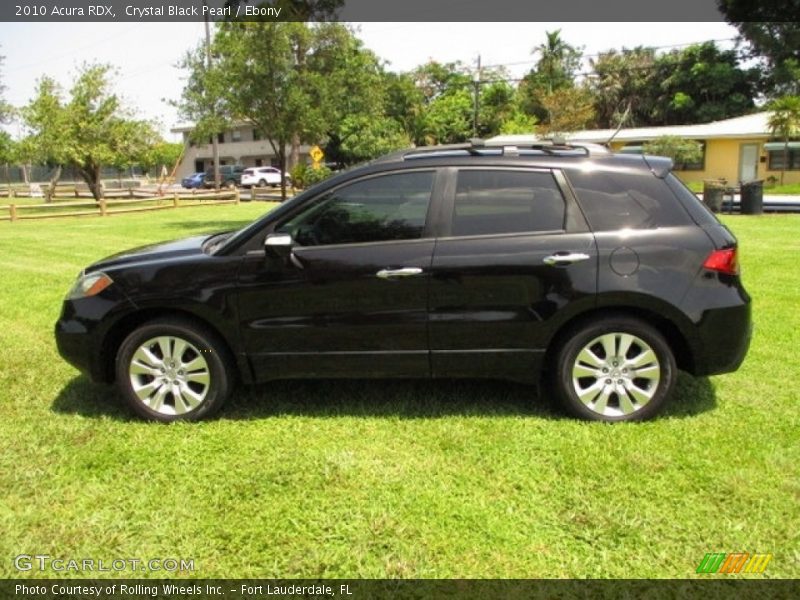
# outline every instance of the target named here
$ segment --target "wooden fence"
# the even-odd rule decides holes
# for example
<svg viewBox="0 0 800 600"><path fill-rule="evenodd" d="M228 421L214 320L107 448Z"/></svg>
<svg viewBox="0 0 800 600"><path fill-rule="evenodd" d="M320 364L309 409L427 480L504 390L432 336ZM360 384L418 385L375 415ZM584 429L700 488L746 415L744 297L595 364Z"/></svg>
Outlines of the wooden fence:
<svg viewBox="0 0 800 600"><path fill-rule="evenodd" d="M187 207L223 204L239 204L240 194L238 188L228 192L174 193L167 195L162 195L157 192L143 191L128 188L124 192L127 198L117 199L111 197L116 190L108 190L105 197L99 201L95 200L26 204L17 204L11 203L6 206L0 205L0 221L8 221L83 216L100 216ZM60 210L64 208L88 208L88 210Z"/></svg>

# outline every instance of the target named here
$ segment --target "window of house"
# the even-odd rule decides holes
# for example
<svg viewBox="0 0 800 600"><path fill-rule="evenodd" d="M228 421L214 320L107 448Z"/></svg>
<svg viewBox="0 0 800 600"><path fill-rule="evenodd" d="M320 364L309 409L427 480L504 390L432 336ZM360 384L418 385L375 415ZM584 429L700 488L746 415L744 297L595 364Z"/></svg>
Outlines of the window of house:
<svg viewBox="0 0 800 600"><path fill-rule="evenodd" d="M432 171L392 174L366 179L339 188L320 197L311 207L278 228L278 232L290 233L299 245L308 246L417 239L421 237L424 229L434 176Z"/></svg>
<svg viewBox="0 0 800 600"><path fill-rule="evenodd" d="M784 153L784 146L785 142L780 141L778 142L770 142L764 146L768 153L768 170L776 171L787 170L800 170L800 141L790 141Z"/></svg>
<svg viewBox="0 0 800 600"><path fill-rule="evenodd" d="M242 131L238 129L234 129L231 133L231 138L233 142L237 142L241 141L242 137Z"/></svg>
<svg viewBox="0 0 800 600"><path fill-rule="evenodd" d="M262 139L260 132L256 129L253 129L253 141L258 141Z"/></svg>
<svg viewBox="0 0 800 600"><path fill-rule="evenodd" d="M492 170L461 170L458 176L452 223L451 235L458 236L553 231L563 230L565 214L564 198L551 172L535 172Z"/></svg>
<svg viewBox="0 0 800 600"><path fill-rule="evenodd" d="M220 133L217 135L218 143L225 143L225 137L224 132Z"/></svg>

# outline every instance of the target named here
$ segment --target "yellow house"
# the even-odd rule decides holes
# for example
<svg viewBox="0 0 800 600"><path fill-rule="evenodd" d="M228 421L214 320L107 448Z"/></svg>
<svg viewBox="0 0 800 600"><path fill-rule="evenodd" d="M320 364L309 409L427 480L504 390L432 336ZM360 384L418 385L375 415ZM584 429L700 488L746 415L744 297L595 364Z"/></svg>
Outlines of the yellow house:
<svg viewBox="0 0 800 600"><path fill-rule="evenodd" d="M613 137L610 146L615 152L640 153L645 142L667 135L698 141L703 145L703 159L696 164L676 165L675 173L686 182L708 179L723 179L732 184L756 179L774 181L779 180L784 156L784 142L771 136L767 123L770 112L762 112L704 124L692 125L650 127L621 129L614 135L614 129L577 131L566 136L569 140L599 143L605 143ZM800 141L789 141L788 146L788 162L784 175L784 183L800 183ZM523 143L523 137L529 142L532 136L499 136L492 141L500 141Z"/></svg>

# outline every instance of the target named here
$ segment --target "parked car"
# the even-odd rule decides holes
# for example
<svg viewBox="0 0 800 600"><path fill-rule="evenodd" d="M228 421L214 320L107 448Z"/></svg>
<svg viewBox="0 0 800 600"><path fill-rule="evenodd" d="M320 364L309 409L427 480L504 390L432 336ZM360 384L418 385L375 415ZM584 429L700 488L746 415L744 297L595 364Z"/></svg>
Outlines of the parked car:
<svg viewBox="0 0 800 600"><path fill-rule="evenodd" d="M65 359L98 381L116 381L123 397L138 414L157 421L197 420L219 409L238 380L247 384L279 378L324 377L483 377L547 383L564 408L580 418L605 421L640 420L657 414L674 390L678 368L700 377L737 370L748 348L751 329L750 301L739 276L736 238L672 173L669 158L612 154L600 147L541 143L523 147L461 146L417 149L396 154L325 180L240 230L151 245L103 259L82 272L66 298L56 328L57 346Z"/></svg>
<svg viewBox="0 0 800 600"><path fill-rule="evenodd" d="M183 188L191 189L195 189L200 188L204 186L204 182L205 172L198 172L190 175L182 179L181 184Z"/></svg>
<svg viewBox="0 0 800 600"><path fill-rule="evenodd" d="M264 187L269 186L276 187L281 185L281 170L273 167L253 167L245 169L242 174L241 183L242 187L253 187L251 186ZM288 186L292 179L289 174L285 172L285 176Z"/></svg>
<svg viewBox="0 0 800 600"><path fill-rule="evenodd" d="M245 168L241 165L220 165L220 187L227 188L232 188L241 185L242 172ZM204 188L215 188L215 182L214 171L213 167L205 170L204 181Z"/></svg>

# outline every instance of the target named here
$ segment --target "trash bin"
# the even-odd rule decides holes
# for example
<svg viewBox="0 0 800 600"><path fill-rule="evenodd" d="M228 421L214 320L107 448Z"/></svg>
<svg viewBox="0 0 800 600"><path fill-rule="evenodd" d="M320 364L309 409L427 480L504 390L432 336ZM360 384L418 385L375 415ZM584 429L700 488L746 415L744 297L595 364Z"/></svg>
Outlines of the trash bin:
<svg viewBox="0 0 800 600"><path fill-rule="evenodd" d="M763 213L763 180L754 180L752 181L741 183L741 214L758 215Z"/></svg>
<svg viewBox="0 0 800 600"><path fill-rule="evenodd" d="M718 180L705 180L703 188L703 201L709 208L713 212L717 213L721 210L725 188L725 184Z"/></svg>

